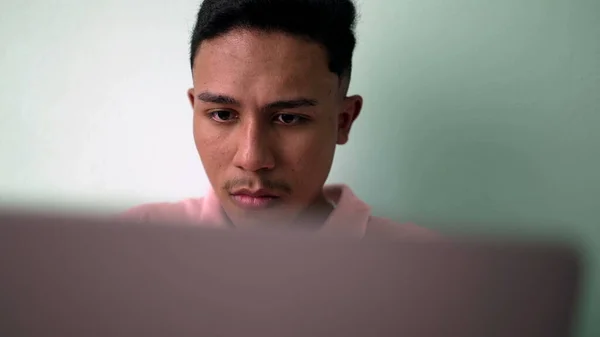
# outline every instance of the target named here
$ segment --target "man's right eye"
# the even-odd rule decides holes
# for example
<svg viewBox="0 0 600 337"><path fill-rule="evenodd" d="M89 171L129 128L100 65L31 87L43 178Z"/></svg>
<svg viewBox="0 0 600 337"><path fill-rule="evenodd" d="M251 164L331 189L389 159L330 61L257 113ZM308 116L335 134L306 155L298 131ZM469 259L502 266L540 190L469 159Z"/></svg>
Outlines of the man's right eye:
<svg viewBox="0 0 600 337"><path fill-rule="evenodd" d="M229 122L235 119L235 113L231 111L225 110L217 110L219 111L214 111L210 113L211 118L216 121L219 122Z"/></svg>

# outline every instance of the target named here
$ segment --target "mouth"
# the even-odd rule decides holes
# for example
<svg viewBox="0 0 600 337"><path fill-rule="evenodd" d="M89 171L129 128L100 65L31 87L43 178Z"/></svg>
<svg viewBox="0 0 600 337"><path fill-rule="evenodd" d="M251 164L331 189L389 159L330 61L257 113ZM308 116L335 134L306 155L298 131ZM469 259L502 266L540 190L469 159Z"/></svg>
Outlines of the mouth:
<svg viewBox="0 0 600 337"><path fill-rule="evenodd" d="M252 210L257 210L266 209L271 207L275 205L281 198L279 195L273 192L263 189L252 191L253 190L242 189L230 193L231 198L237 206L243 209Z"/></svg>

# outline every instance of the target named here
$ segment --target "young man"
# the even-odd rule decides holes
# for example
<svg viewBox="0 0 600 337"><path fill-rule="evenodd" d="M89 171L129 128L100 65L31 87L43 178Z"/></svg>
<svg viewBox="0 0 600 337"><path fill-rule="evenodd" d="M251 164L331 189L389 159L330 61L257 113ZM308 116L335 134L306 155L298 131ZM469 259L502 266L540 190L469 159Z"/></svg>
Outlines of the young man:
<svg viewBox="0 0 600 337"><path fill-rule="evenodd" d="M336 146L347 143L352 125L361 112L362 100L360 96L347 96L351 72L351 63L355 42L354 29L356 13L352 0L205 0L200 7L191 41L191 64L194 87L187 92L194 112L193 125L195 144L213 189L203 198L186 200L179 203L148 204L136 207L125 213L125 217L139 221L182 222L221 227L242 228L273 226L280 228L299 228L320 232L359 237L378 235L406 238L426 238L436 236L427 230L413 225L401 225L371 215L369 206L357 198L347 185L324 186L332 164Z"/></svg>

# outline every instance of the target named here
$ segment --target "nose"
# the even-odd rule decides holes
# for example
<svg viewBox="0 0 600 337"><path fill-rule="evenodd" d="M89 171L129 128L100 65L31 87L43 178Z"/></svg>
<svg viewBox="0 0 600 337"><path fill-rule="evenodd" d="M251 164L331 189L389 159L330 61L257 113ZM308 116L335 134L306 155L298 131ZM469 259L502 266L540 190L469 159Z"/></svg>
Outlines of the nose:
<svg viewBox="0 0 600 337"><path fill-rule="evenodd" d="M233 161L234 166L246 171L255 172L263 170L270 170L274 168L275 164L275 159L271 148L272 144L269 139L269 130L261 126L256 120L239 126L238 143L237 151Z"/></svg>

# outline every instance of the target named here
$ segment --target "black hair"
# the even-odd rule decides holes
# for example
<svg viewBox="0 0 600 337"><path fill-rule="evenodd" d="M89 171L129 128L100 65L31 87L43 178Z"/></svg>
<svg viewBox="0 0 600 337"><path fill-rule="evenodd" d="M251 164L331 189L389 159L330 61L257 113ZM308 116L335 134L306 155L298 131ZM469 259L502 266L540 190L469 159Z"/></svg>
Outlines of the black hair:
<svg viewBox="0 0 600 337"><path fill-rule="evenodd" d="M190 44L190 64L193 69L195 56L200 46L202 41L218 37L236 28L255 29L271 32L281 32L304 38L318 43L326 49L328 56L329 70L338 75L340 79L345 79L349 80L352 66L352 57L356 42L354 30L356 22L356 9L352 0L204 0L199 9Z"/></svg>

